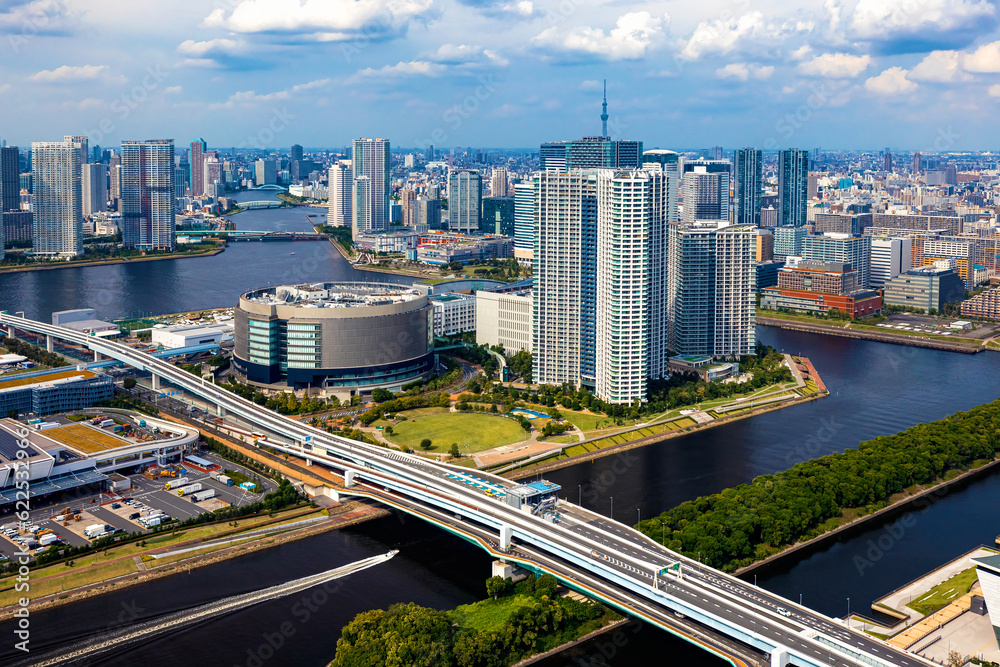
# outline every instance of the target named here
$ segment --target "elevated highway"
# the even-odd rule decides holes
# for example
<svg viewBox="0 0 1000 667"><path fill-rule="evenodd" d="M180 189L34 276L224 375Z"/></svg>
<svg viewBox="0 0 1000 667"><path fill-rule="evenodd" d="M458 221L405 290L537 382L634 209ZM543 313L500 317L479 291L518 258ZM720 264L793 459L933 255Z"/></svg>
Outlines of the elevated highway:
<svg viewBox="0 0 1000 667"><path fill-rule="evenodd" d="M840 622L675 553L634 530L561 499L546 505L516 509L504 499L517 484L507 479L336 436L268 410L151 356L116 342L88 336L48 324L0 313L0 325L64 339L153 375L154 385L164 380L216 406L220 414L228 413L276 436L267 445L332 469L342 476L348 492L370 497L425 519L470 540L503 559L551 573L569 585L588 592L728 659L734 665L760 664L760 655L768 655L771 665L823 666L922 667L933 664L848 628Z"/></svg>

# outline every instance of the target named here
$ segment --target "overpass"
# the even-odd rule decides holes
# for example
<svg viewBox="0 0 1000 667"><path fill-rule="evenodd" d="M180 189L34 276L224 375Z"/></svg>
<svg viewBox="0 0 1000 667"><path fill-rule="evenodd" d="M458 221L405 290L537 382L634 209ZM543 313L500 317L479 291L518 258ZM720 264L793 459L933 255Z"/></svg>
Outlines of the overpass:
<svg viewBox="0 0 1000 667"><path fill-rule="evenodd" d="M369 497L429 521L476 544L500 559L553 575L569 585L669 631L740 666L759 665L766 654L772 667L790 664L802 667L838 666L921 667L933 664L848 627L844 624L667 549L633 529L558 498L518 509L508 503L518 492L518 483L493 475L335 436L264 408L162 361L122 344L5 313L0 314L0 326L68 340L152 375L154 387L164 380L214 405L220 415L231 414L275 436L265 442L269 447L332 469L341 475L348 494Z"/></svg>
<svg viewBox="0 0 1000 667"><path fill-rule="evenodd" d="M237 207L244 210L251 209L256 209L277 208L283 206L283 202L279 200L256 200L250 201L236 202Z"/></svg>

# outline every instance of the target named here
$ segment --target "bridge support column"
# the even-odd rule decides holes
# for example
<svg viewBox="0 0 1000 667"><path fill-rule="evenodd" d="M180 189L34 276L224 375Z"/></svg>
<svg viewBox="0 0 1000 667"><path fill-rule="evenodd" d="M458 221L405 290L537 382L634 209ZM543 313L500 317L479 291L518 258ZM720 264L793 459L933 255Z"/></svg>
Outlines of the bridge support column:
<svg viewBox="0 0 1000 667"><path fill-rule="evenodd" d="M10 325L7 329L7 337L12 338L16 338L16 332L14 327Z"/></svg>
<svg viewBox="0 0 1000 667"><path fill-rule="evenodd" d="M220 406L217 407L217 416L221 417L225 417L226 416L226 412L225 408L220 405Z"/></svg>
<svg viewBox="0 0 1000 667"><path fill-rule="evenodd" d="M354 486L355 482L354 480L356 472L353 470L347 469L344 473L343 480L344 478L344 486L348 488Z"/></svg>
<svg viewBox="0 0 1000 667"><path fill-rule="evenodd" d="M158 391L160 390L160 376L152 373L151 378L152 389Z"/></svg>
<svg viewBox="0 0 1000 667"><path fill-rule="evenodd" d="M513 530L511 526L502 525L500 529L499 538L499 548L502 550L507 551L511 546L513 534Z"/></svg>
<svg viewBox="0 0 1000 667"><path fill-rule="evenodd" d="M99 362L102 360L102 356L100 352L96 350L94 350L94 362Z"/></svg>
<svg viewBox="0 0 1000 667"><path fill-rule="evenodd" d="M54 341L52 335L46 334L46 348L49 353L54 352Z"/></svg>
<svg viewBox="0 0 1000 667"><path fill-rule="evenodd" d="M781 646L777 646L771 653L771 667L785 667L790 663L791 658L787 649Z"/></svg>

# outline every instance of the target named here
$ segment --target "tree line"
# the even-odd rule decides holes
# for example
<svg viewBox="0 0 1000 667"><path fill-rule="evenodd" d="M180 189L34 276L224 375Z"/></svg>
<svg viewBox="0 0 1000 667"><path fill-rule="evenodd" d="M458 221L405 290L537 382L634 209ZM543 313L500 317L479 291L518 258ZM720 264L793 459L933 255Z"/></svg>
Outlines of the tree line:
<svg viewBox="0 0 1000 667"><path fill-rule="evenodd" d="M759 476L750 483L689 501L640 524L638 529L669 548L729 572L766 557L788 545L817 536L836 526L846 510L859 510L862 515L888 506L891 496L915 486L934 485L949 473L978 467L994 459L1000 451L1000 400L931 423L919 424L892 436L882 436L860 443L856 448L799 463L784 472Z"/></svg>

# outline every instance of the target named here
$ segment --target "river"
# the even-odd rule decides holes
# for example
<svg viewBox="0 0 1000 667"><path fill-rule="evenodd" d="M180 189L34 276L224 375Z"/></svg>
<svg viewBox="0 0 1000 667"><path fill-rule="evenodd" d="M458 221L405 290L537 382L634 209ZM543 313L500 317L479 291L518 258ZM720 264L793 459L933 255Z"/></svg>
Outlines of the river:
<svg viewBox="0 0 1000 667"><path fill-rule="evenodd" d="M197 664L321 666L333 657L339 629L358 612L406 600L445 609L482 597L490 558L464 541L409 518L395 516L308 539L31 616L33 648L60 645L124 619L152 617L335 567L396 548L401 554L389 562L339 581L339 588L303 622L295 597L265 603L101 658L100 665L173 665L187 655ZM760 339L778 349L810 356L832 394L825 398L547 474L564 488L565 495L606 514L614 503L616 519L630 523L681 502L787 468L795 462L856 446L858 442L996 399L1000 385L1000 354L966 355L758 327ZM242 290L299 275L308 280L365 279L325 243L235 243L217 257L0 276L0 307L45 317L53 310L92 305L108 317L136 310L174 312L231 304ZM832 616L844 615L848 596L854 610L866 610L873 599L981 543L991 544L1000 527L994 511L1000 504L1000 474L993 474L936 501L900 533L881 521L806 554L792 556L759 575L758 584ZM618 645L605 638L545 662L545 666L646 664L670 655L672 664L720 665L724 663L652 627L624 630ZM276 209L235 215L239 228L288 224L306 228L305 209ZM287 620L296 632L267 660L253 662L260 646ZM156 288L157 265L172 264L173 291ZM99 286L108 279L119 285L146 285L144 293ZM112 295L99 307L90 299L104 288ZM0 662L11 653L10 642L0 643ZM11 624L0 624L0 636L11 636ZM74 273L75 281L58 275Z"/></svg>

